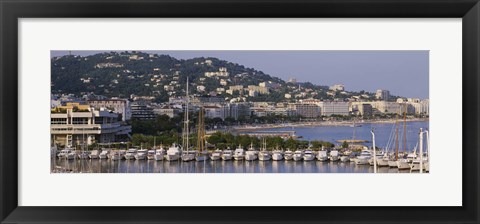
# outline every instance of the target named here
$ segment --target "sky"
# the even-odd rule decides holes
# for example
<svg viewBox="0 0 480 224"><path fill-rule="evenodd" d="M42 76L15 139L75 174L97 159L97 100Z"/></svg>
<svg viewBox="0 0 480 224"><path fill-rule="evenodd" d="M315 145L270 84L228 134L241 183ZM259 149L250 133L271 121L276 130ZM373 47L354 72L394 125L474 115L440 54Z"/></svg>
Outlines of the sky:
<svg viewBox="0 0 480 224"><path fill-rule="evenodd" d="M223 51L206 51L202 50L186 51L151 51L139 50L144 52L170 55L178 59L189 59L197 57L214 57L231 62L240 64L286 80L290 78L296 78L298 82L311 82L315 84L330 86L336 84L344 84L347 91L358 91L363 90L374 93L377 89L384 89L389 90L391 95L425 99L429 97L429 51L294 51L290 50L272 51L233 50ZM109 50L101 51L71 51L75 55L86 56L103 52L111 52ZM67 51L51 51L51 57L60 56L70 53Z"/></svg>

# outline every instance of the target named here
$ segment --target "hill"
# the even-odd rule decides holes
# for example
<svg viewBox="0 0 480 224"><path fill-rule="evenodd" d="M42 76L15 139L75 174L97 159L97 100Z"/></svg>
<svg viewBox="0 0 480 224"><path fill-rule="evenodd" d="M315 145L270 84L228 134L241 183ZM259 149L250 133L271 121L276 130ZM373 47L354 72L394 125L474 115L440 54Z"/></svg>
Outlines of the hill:
<svg viewBox="0 0 480 224"><path fill-rule="evenodd" d="M72 93L76 95L83 95L89 93L111 97L129 98L131 95L154 96L157 102L168 101L168 97L184 96L187 76L190 82L190 93L199 96L218 96L227 98L244 97L251 101L270 101L277 102L290 100L284 94L299 94L301 98L312 98L323 99L346 98L359 93L327 94L329 87L305 83L291 83L257 70L216 58L196 58L185 60L180 60L170 56L131 51L132 52L107 52L84 57L75 55L70 55L51 58L51 79L52 93ZM247 91L235 91L227 93L229 89L234 89L240 85L245 88L250 85L259 86L260 82L268 86L268 92L263 92L261 88L254 93ZM373 94L361 92L363 94Z"/></svg>

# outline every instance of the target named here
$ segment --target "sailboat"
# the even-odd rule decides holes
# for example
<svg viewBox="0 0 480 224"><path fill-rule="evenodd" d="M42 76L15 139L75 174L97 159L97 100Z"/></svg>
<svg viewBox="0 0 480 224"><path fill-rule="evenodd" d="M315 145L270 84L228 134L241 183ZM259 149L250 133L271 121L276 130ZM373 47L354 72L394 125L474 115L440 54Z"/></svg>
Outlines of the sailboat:
<svg viewBox="0 0 480 224"><path fill-rule="evenodd" d="M206 150L205 143L205 131L204 116L203 107L201 107L199 111L198 123L197 132L197 147L198 153L195 158L198 161L204 161L208 160L208 151Z"/></svg>
<svg viewBox="0 0 480 224"><path fill-rule="evenodd" d="M396 119L395 122L395 149L394 158L390 159L388 162L388 166L391 168L398 168L398 162L397 162L399 159L399 138L398 133L399 135L398 126L398 119Z"/></svg>
<svg viewBox="0 0 480 224"><path fill-rule="evenodd" d="M406 105L405 103L404 115L403 134L403 148L404 154L407 154L407 147L406 144L407 144L406 135L407 130L406 129ZM400 159L400 157L397 161L397 168L400 170L405 170L410 169L408 157L410 157L407 155L407 159ZM413 156L413 154L410 154L410 156Z"/></svg>
<svg viewBox="0 0 480 224"><path fill-rule="evenodd" d="M185 111L184 116L184 125L182 137L183 145L183 151L181 157L182 161L186 161L185 162L194 160L196 155L196 152L192 150L193 151L190 151L189 136L189 89L189 80L187 76L186 93Z"/></svg>
<svg viewBox="0 0 480 224"><path fill-rule="evenodd" d="M270 154L267 150L267 145L265 137L263 140L263 144L262 151L260 151L258 155L258 159L261 161L267 161L271 159L271 155Z"/></svg>

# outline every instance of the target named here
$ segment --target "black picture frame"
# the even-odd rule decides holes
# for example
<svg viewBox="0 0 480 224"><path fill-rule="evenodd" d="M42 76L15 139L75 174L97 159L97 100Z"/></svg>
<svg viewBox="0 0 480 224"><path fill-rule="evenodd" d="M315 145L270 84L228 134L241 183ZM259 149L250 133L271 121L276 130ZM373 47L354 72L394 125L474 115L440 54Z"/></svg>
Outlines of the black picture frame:
<svg viewBox="0 0 480 224"><path fill-rule="evenodd" d="M1 71L0 80L0 217L1 223L268 223L441 223L479 223L479 190L479 169L480 159L478 151L479 133L478 109L479 105L480 43L480 5L477 0L319 0L261 0L257 1L247 0L145 0L141 1L129 0L110 1L106 0L95 1L91 0L0 0ZM238 17L261 18L312 18L316 17L365 18L462 18L463 38L462 113L463 137L462 194L463 206L459 207L30 207L18 206L18 112L18 18L76 18L83 18L184 17L206 17L219 18Z"/></svg>

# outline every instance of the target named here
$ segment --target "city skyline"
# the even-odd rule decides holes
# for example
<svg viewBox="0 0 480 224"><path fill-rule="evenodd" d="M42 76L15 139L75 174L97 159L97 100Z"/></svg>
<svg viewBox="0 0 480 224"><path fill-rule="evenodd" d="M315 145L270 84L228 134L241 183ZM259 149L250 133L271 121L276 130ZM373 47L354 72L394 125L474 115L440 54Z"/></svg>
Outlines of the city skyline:
<svg viewBox="0 0 480 224"><path fill-rule="evenodd" d="M389 90L391 94L405 97L429 99L429 51L235 51L164 51L138 50L143 52L169 55L178 59L189 59L197 57L214 57L261 71L272 76L278 77L286 81L291 78L295 78L300 82L311 82L318 85L331 86L337 84L344 84L347 91L358 91L363 90L374 93L377 89ZM102 51L71 51L75 55L86 56L110 51L104 50ZM51 57L67 55L70 51L51 51Z"/></svg>

